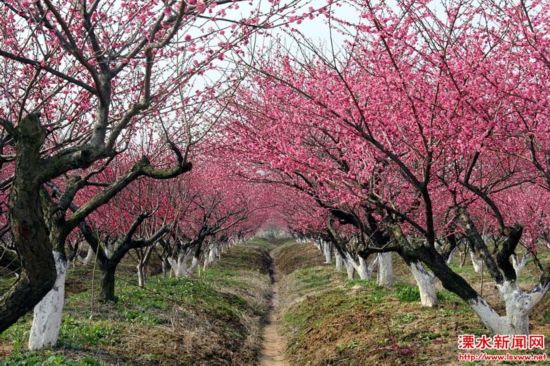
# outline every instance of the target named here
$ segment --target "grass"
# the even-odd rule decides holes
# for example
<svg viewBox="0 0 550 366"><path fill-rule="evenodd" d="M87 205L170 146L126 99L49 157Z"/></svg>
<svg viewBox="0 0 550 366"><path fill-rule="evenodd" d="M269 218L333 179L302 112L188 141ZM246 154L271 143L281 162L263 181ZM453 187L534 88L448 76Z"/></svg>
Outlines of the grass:
<svg viewBox="0 0 550 366"><path fill-rule="evenodd" d="M231 248L207 270L192 278L165 278L159 275L150 277L145 288L137 288L133 262L125 261L118 272L116 287L117 303L101 303L97 301L97 287L94 294L91 289L92 267L80 266L69 270L67 286L68 296L58 344L55 349L36 352L25 351L32 317L26 316L0 336L0 358L4 358L0 365L112 365L121 364L144 365L204 365L253 364L257 358L261 343L261 323L269 308L270 279L268 271L270 243L260 240L251 242Z"/></svg>
<svg viewBox="0 0 550 366"><path fill-rule="evenodd" d="M398 284L394 286L396 297L402 302L416 302L420 301L420 294L419 290L417 286L413 286L406 284Z"/></svg>
<svg viewBox="0 0 550 366"><path fill-rule="evenodd" d="M13 355L8 359L0 362L0 366L18 365L19 366L96 366L101 366L100 362L90 357L86 357L76 360L66 358L63 354L47 351L41 354L26 354L20 353Z"/></svg>
<svg viewBox="0 0 550 366"><path fill-rule="evenodd" d="M344 273L336 273L333 266L325 265L321 253L312 245L294 244L288 243L276 258L276 263L280 264L286 274L280 278L281 292L281 302L288 305L282 309L284 330L288 340L287 356L291 365L430 365L457 364L457 340L459 334L487 334L486 330L467 304L449 291L439 288L437 295L441 305L433 308L424 308L419 305L420 296L408 269L400 259L395 258L394 264L396 283L392 289L378 287L373 280L347 280ZM548 308L550 301L547 297L540 310L533 315L531 322L533 333L548 334ZM305 253L313 257L300 262ZM489 284L486 283L485 293L489 292ZM473 277L474 286L479 286ZM465 265L463 273L468 273ZM472 271L471 276L479 275Z"/></svg>
<svg viewBox="0 0 550 366"><path fill-rule="evenodd" d="M458 335L467 333L479 335L488 333L468 306L455 295L439 287L437 295L441 304L433 308L422 308L419 303L419 294L409 270L401 260L394 255L395 287L379 288L373 280L347 280L345 274L336 272L333 265L326 265L320 252L313 246L282 240L275 243L257 239L232 248L224 253L221 259L193 278L178 279L150 276L145 289L137 287L134 263L127 259L117 273L116 293L119 300L116 304L97 303L97 279L95 293L91 289L93 267L79 266L70 269L67 285L68 297L58 347L40 352L29 352L25 350L32 317L26 316L0 336L0 365L69 365L88 366L125 364L140 365L256 365L261 342L261 326L269 310L270 284L269 270L271 260L267 252L273 250L278 266L282 323L288 340L287 355L291 365L431 365L456 364ZM451 264L456 270L492 301L495 295L492 282L485 276L483 286L469 263L460 268L458 255ZM531 322L533 333L550 335L550 300L549 296L535 309ZM522 274L521 286L527 288L536 278L536 272L531 263Z"/></svg>
<svg viewBox="0 0 550 366"><path fill-rule="evenodd" d="M293 241L286 241L273 250L273 255L277 257L278 269L279 272L284 275L289 274L298 269L309 267L319 266L324 263L324 259L318 255L318 251L313 245L297 244ZM301 250L296 250L297 246Z"/></svg>

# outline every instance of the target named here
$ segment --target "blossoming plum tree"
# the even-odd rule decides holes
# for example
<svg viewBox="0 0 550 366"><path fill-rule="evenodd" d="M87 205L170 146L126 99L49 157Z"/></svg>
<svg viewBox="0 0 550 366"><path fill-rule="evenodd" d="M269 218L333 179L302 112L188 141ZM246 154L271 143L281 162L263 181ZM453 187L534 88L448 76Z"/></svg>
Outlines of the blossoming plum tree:
<svg viewBox="0 0 550 366"><path fill-rule="evenodd" d="M60 250L67 236L90 214L139 177L169 179L191 170L191 165L184 150L193 130L182 127L183 116L198 114L197 107L221 92L219 88L208 88L201 95L193 94L195 80L209 70L228 52L241 52L239 45L247 42L254 31L271 25L274 18L283 17L297 5L296 1L280 4L272 2L265 13L257 8L234 19L228 13L237 5L233 0L191 1L178 0L160 1L20 1L0 0L2 46L0 52L1 88L2 164L3 188L9 192L6 198L9 239L21 258L22 269L18 280L12 288L0 298L0 331L5 329L37 304L53 286L57 275L56 268L62 268L65 261ZM136 134L140 131L152 136L167 135L157 155L138 157L126 172L73 212L69 209L77 192L94 183L95 169L100 169L116 156L135 149ZM58 199L47 198L50 192L44 185L57 179ZM172 152L172 166L151 161L156 157L165 157Z"/></svg>
<svg viewBox="0 0 550 366"><path fill-rule="evenodd" d="M238 115L228 127L231 150L259 168L275 183L284 183L309 194L336 219L359 229L365 253L394 251L415 267L426 283L435 275L447 289L465 300L491 331L505 334L528 333L530 312L550 289L550 265L538 262L541 272L540 282L528 291L519 288L511 259L520 243L535 255L548 231L550 189L548 157L550 137L546 121L548 114L548 62L544 26L548 21L548 5L541 2L497 5L482 1L449 2L442 11L423 1L407 1L391 7L380 1L350 1L362 16L357 23L347 19L330 19L336 30L349 37L342 52L326 52L302 41L300 58L275 49L267 58L249 66L255 73L250 86L239 94L234 103ZM498 288L507 313L501 315L462 277L452 270L446 261L457 242L457 236L463 236L483 261ZM482 235L483 224L488 235Z"/></svg>

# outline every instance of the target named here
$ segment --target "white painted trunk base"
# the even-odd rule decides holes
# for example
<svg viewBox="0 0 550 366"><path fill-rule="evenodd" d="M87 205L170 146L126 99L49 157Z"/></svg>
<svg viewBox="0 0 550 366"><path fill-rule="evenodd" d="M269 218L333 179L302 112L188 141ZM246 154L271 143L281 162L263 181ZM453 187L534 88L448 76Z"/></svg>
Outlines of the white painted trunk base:
<svg viewBox="0 0 550 366"><path fill-rule="evenodd" d="M342 257L338 251L336 250L334 251L335 261L335 269L337 272L341 272L343 268L344 262Z"/></svg>
<svg viewBox="0 0 550 366"><path fill-rule="evenodd" d="M57 277L53 287L39 303L35 306L33 318L28 344L29 350L39 350L56 344L59 334L61 323L64 303L65 281L66 277L67 263L62 257L61 252L53 251L53 255L56 267Z"/></svg>
<svg viewBox="0 0 550 366"><path fill-rule="evenodd" d="M519 277L521 272L525 267L529 260L530 256L530 255L527 251L519 260L517 256L518 255L513 254L512 257L512 264L514 268L516 273L516 277L520 278Z"/></svg>
<svg viewBox="0 0 550 366"><path fill-rule="evenodd" d="M348 252L347 254L346 263L349 263L358 275L361 280L366 280L370 279L371 273L370 269L366 260L365 261L362 257L358 257L358 260L355 260ZM349 271L348 273L348 279L349 277Z"/></svg>
<svg viewBox="0 0 550 366"><path fill-rule="evenodd" d="M476 255L473 251L470 251L470 256L474 270L476 273L480 273L482 270L483 264L483 260Z"/></svg>
<svg viewBox="0 0 550 366"><path fill-rule="evenodd" d="M197 267L199 263L199 258L195 256L192 259L191 265L188 272L193 273L194 271Z"/></svg>
<svg viewBox="0 0 550 366"><path fill-rule="evenodd" d="M332 247L331 243L324 241L322 241L322 245L323 253L325 257L325 264L330 264L332 261Z"/></svg>
<svg viewBox="0 0 550 366"><path fill-rule="evenodd" d="M314 240L313 243L317 248L317 249L321 251L323 250L322 248L321 241L317 240Z"/></svg>
<svg viewBox="0 0 550 366"><path fill-rule="evenodd" d="M94 258L95 254L92 248L90 247L88 247L87 255L86 256L82 261L83 264L86 265L87 265L92 262L93 258Z"/></svg>
<svg viewBox="0 0 550 366"><path fill-rule="evenodd" d="M389 251L388 253L378 253L377 258L378 267L377 282L378 286L388 287L392 287L394 282L393 269L392 255Z"/></svg>
<svg viewBox="0 0 550 366"><path fill-rule="evenodd" d="M359 257L358 260L358 264L355 268L361 280L366 280L370 279L371 275L370 269L369 269L367 261L361 257Z"/></svg>
<svg viewBox="0 0 550 366"><path fill-rule="evenodd" d="M141 263L140 263L136 266L138 278L138 286L140 287L144 287L145 285L145 265Z"/></svg>
<svg viewBox="0 0 550 366"><path fill-rule="evenodd" d="M497 285L502 301L505 303L506 315L502 316L497 313L484 299L480 297L470 302L470 306L479 317L486 327L495 334L506 334L510 335L525 334L529 334L529 316L532 310L544 297L550 286L542 287L540 284L528 292L522 290L518 287L516 282L505 281L504 283Z"/></svg>
<svg viewBox="0 0 550 366"><path fill-rule="evenodd" d="M354 274L355 270L353 265L351 261L349 259L345 259L347 260L344 260L344 264L346 271L348 280L353 280L354 278Z"/></svg>
<svg viewBox="0 0 550 366"><path fill-rule="evenodd" d="M452 261L454 255L458 249L458 247L455 247L449 254L448 259L447 257L446 264L449 265L450 265Z"/></svg>
<svg viewBox="0 0 550 366"><path fill-rule="evenodd" d="M188 276L188 274L186 262L187 257L183 254L179 254L176 259L170 258L168 258L168 261L171 267L174 277L179 278Z"/></svg>
<svg viewBox="0 0 550 366"><path fill-rule="evenodd" d="M205 271L209 265L215 261L216 257L216 247L213 247L209 249L209 251L208 256L205 258L203 268Z"/></svg>
<svg viewBox="0 0 550 366"><path fill-rule="evenodd" d="M212 247L209 252L209 262L211 263L215 261L217 256L217 247Z"/></svg>
<svg viewBox="0 0 550 366"><path fill-rule="evenodd" d="M435 288L436 281L436 277L430 272L428 272L420 262L412 262L409 267L414 277L416 282L419 289L421 301L422 306L428 307L432 307L436 305L438 301L437 302L436 287Z"/></svg>

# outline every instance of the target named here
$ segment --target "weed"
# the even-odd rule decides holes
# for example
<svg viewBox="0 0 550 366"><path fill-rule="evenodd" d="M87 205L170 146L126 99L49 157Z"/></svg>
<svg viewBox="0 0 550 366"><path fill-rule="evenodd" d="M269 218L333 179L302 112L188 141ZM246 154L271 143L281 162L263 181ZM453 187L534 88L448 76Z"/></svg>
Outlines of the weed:
<svg viewBox="0 0 550 366"><path fill-rule="evenodd" d="M116 333L115 329L112 324L106 321L92 321L85 319L78 319L67 315L63 320L59 340L59 344L63 345L68 348L79 349L83 347L96 346L106 344L111 344Z"/></svg>
<svg viewBox="0 0 550 366"><path fill-rule="evenodd" d="M417 319L417 316L413 313L406 313L408 314L401 315L398 319L398 323L401 324L407 324Z"/></svg>
<svg viewBox="0 0 550 366"><path fill-rule="evenodd" d="M402 284L400 285L396 285L395 288L395 293L398 299L403 302L416 302L420 300L420 295L418 287Z"/></svg>

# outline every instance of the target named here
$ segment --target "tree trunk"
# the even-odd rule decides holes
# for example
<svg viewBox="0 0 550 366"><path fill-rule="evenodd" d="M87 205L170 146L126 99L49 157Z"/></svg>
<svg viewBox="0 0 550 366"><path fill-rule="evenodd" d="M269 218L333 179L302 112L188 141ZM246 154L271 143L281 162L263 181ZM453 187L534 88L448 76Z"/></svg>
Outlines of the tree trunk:
<svg viewBox="0 0 550 366"><path fill-rule="evenodd" d="M330 264L332 261L332 256L331 258L332 252L332 244L326 241L322 241L321 244L322 249L325 257L325 262L326 264Z"/></svg>
<svg viewBox="0 0 550 366"><path fill-rule="evenodd" d="M0 333L16 322L19 318L31 310L52 288L56 279L56 269L54 260L51 253L52 249L48 234L48 229L44 220L40 199L40 190L41 184L37 175L41 171L40 148L44 142L45 134L41 126L37 115L32 114L21 120L17 128L18 136L15 146L16 154L15 174L9 198L9 219L14 247L17 251L22 261L21 273L17 281L0 299Z"/></svg>
<svg viewBox="0 0 550 366"><path fill-rule="evenodd" d="M341 272L343 268L343 259L338 250L336 250L334 251L335 261L335 269L337 272Z"/></svg>
<svg viewBox="0 0 550 366"><path fill-rule="evenodd" d="M367 262L364 258L360 257L358 259L358 264L356 268L356 270L361 280L366 280L370 279L371 273Z"/></svg>
<svg viewBox="0 0 550 366"><path fill-rule="evenodd" d="M466 258L466 253L465 251L461 251L460 254L460 268L463 268L465 264Z"/></svg>
<svg viewBox="0 0 550 366"><path fill-rule="evenodd" d="M530 256L529 252L527 252L520 258L522 259L518 259L517 255L515 254L512 255L512 264L514 268L516 274L516 278L519 278L519 276L521 272L528 262Z"/></svg>
<svg viewBox="0 0 550 366"><path fill-rule="evenodd" d="M58 337L61 325L64 302L65 283L67 266L67 262L61 253L54 251L53 255L56 266L57 276L54 286L40 302L34 307L34 315L28 343L29 350L39 350L56 344Z"/></svg>
<svg viewBox="0 0 550 366"><path fill-rule="evenodd" d="M322 246L322 242L319 240L314 240L313 243L317 248L318 250L323 251Z"/></svg>
<svg viewBox="0 0 550 366"><path fill-rule="evenodd" d="M453 248L451 252L449 254L446 260L447 265L450 265L452 263L452 259L455 253L458 249L458 247L454 247L456 248Z"/></svg>
<svg viewBox="0 0 550 366"><path fill-rule="evenodd" d="M378 286L388 287L392 287L394 282L393 269L392 256L391 252L386 253L378 253L378 267L377 282Z"/></svg>
<svg viewBox="0 0 550 366"><path fill-rule="evenodd" d="M203 271L204 270L206 270L209 265L214 262L215 258L215 248L213 247L209 249L208 254L204 259Z"/></svg>
<svg viewBox="0 0 550 366"><path fill-rule="evenodd" d="M211 248L209 252L209 264L213 263L216 259L217 253L217 249L215 246Z"/></svg>
<svg viewBox="0 0 550 366"><path fill-rule="evenodd" d="M169 258L168 257L168 262L169 262L175 277L178 278L184 277L188 275L188 272L187 267L185 262L187 257L182 254L178 254L177 259Z"/></svg>
<svg viewBox="0 0 550 366"><path fill-rule="evenodd" d="M547 290L541 289L528 293L521 290L515 282L511 282L505 281L503 284L497 285L501 297L505 304L506 311L506 315L500 316L484 299L480 297L470 302L470 305L487 328L495 334L518 335L524 334L525 335L529 334L529 315L534 307L541 301L544 295Z"/></svg>
<svg viewBox="0 0 550 366"><path fill-rule="evenodd" d="M170 265L168 259L163 257L161 259L161 265L163 276L163 277L167 277L169 271Z"/></svg>
<svg viewBox="0 0 550 366"><path fill-rule="evenodd" d="M82 261L84 265L87 265L94 259L95 253L92 248L91 246L88 246L87 254L85 258Z"/></svg>
<svg viewBox="0 0 550 366"><path fill-rule="evenodd" d="M101 269L102 270L101 289L100 296L100 300L105 302L109 301L112 302L116 302L115 291L115 278L116 266L108 266Z"/></svg>
<svg viewBox="0 0 550 366"><path fill-rule="evenodd" d="M506 312L506 316L500 316L480 297L470 304L482 321L493 333L498 334L516 335L521 334L529 334L529 315L534 307L543 299L548 289L548 285L544 286L539 285L533 290L529 292L525 292L518 287L516 282L505 281L497 285L501 298L505 304Z"/></svg>
<svg viewBox="0 0 550 366"><path fill-rule="evenodd" d="M549 268L545 269L538 285L528 292L522 291L515 281L506 281L496 285L506 308L506 316L500 316L466 281L448 267L442 257L431 248L427 247L415 248L414 255L422 260L433 272L441 282L444 288L454 293L470 305L486 327L495 334L529 334L529 315L532 310L544 297L550 288L550 277Z"/></svg>
<svg viewBox="0 0 550 366"><path fill-rule="evenodd" d="M421 302L422 306L429 307L434 307L437 303L437 298L435 285L436 281L436 277L425 269L421 262L414 261L409 264L409 266L418 286L420 294Z"/></svg>
<svg viewBox="0 0 550 366"><path fill-rule="evenodd" d="M189 274L192 274L195 270L197 267L199 263L199 258L195 256L192 259L191 265L188 270Z"/></svg>
<svg viewBox="0 0 550 366"><path fill-rule="evenodd" d="M348 280L353 280L354 278L354 274L355 270L352 262L349 257L344 260L344 263L346 270Z"/></svg>
<svg viewBox="0 0 550 366"><path fill-rule="evenodd" d="M366 260L360 256L359 256L357 261L349 254L347 254L347 262L349 262L353 268L357 273L360 279L365 280L371 279L370 278L371 273ZM349 277L349 272L348 274L348 279Z"/></svg>
<svg viewBox="0 0 550 366"><path fill-rule="evenodd" d="M472 251L470 251L470 256L474 270L476 273L480 273L482 271L483 261L480 257L479 257Z"/></svg>
<svg viewBox="0 0 550 366"><path fill-rule="evenodd" d="M140 261L137 265L136 268L137 268L138 282L138 286L142 288L145 287L145 279L146 281L145 274L145 263L144 263Z"/></svg>

